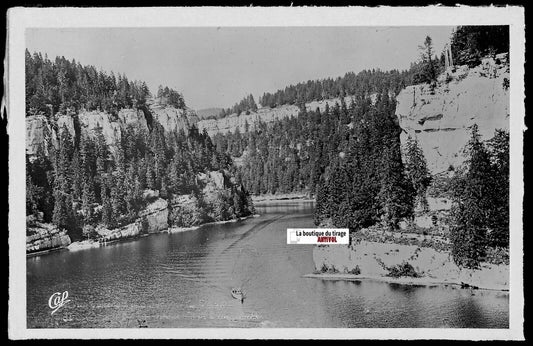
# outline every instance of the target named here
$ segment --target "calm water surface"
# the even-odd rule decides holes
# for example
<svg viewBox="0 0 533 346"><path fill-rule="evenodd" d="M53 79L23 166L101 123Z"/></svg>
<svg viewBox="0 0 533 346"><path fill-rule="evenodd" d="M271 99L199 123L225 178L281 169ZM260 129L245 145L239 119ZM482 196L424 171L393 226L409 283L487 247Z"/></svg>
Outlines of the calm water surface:
<svg viewBox="0 0 533 346"><path fill-rule="evenodd" d="M256 207L262 216L235 223L207 226L195 231L172 234L155 234L141 239L117 243L104 247L73 252L61 251L27 259L27 328L58 327L64 328L121 327L137 328L141 324L150 327L366 327L441 327L508 328L509 297L505 292L474 291L448 288L406 286L369 281L354 282L340 281L325 281L301 277L315 270L312 258L312 245L286 245L286 229L293 227L313 227L313 203L287 202ZM47 301L53 293L68 291L70 302L52 315ZM248 294L243 304L230 296L231 287L241 287Z"/></svg>

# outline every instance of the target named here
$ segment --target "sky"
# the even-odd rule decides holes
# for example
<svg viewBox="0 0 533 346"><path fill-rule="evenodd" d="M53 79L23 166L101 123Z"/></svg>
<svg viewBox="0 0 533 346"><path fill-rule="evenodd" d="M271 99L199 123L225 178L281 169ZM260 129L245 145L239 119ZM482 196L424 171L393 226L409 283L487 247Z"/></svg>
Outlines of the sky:
<svg viewBox="0 0 533 346"><path fill-rule="evenodd" d="M168 86L182 93L188 106L194 109L217 107L229 108L251 92L257 103L263 92L273 92L288 85L309 80L342 76L347 72L376 68L381 70L406 69L420 57L419 47L427 35L432 38L435 52L440 54L453 29L448 26L414 27L268 27L124 28L26 29L26 46L30 53L41 52L53 60L57 56L63 56L69 60L74 59L83 65L92 65L105 71L124 74L131 80L141 80L147 83L151 91L155 94L159 85Z"/></svg>

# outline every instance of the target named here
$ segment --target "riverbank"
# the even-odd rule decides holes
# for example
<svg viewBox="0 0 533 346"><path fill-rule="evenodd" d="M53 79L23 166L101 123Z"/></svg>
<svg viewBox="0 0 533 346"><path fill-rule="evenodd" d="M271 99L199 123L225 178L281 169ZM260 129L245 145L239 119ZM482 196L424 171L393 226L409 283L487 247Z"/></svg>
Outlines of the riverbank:
<svg viewBox="0 0 533 346"><path fill-rule="evenodd" d="M509 291L509 264L501 264L481 263L479 269L460 268L455 264L449 251L439 251L430 247L366 241L361 241L349 246L339 245L317 246L313 249L313 258L316 270L310 277L343 280L350 280L369 279L406 284L435 285L450 285L502 291ZM394 275L405 269L409 269L409 276Z"/></svg>
<svg viewBox="0 0 533 346"><path fill-rule="evenodd" d="M357 281L368 280L405 285L420 286L449 286L453 288L467 288L473 290L485 290L494 291L507 292L510 290L496 287L484 287L470 286L462 282L456 282L427 277L420 277L416 278L412 277L402 277L396 278L376 275L372 276L368 275L361 275L337 273L313 273L304 275L302 277L307 278L311 278L325 280L330 280L334 281L338 280L347 281Z"/></svg>
<svg viewBox="0 0 533 346"><path fill-rule="evenodd" d="M87 249L96 248L113 244L122 241L133 240L148 236L151 234L168 233L170 234L175 233L179 233L189 231L197 230L205 226L238 222L254 217L259 217L258 214L248 216L230 220L211 222L206 223L191 227L170 227L164 230L158 232L154 232L147 234L135 234L126 236L119 238L114 238L111 240L104 240L106 241L96 240L92 239L74 242L65 248L71 251L75 251ZM135 224L131 224L124 227L128 229L128 226L132 226Z"/></svg>
<svg viewBox="0 0 533 346"><path fill-rule="evenodd" d="M196 230L202 227L212 225L217 225L221 224L234 223L245 220L251 218L255 218L261 216L258 214L253 214L255 215L251 215L234 219L222 221L218 221L205 223L195 226L189 227L170 227L166 230L161 232L164 233L178 233Z"/></svg>
<svg viewBox="0 0 533 346"><path fill-rule="evenodd" d="M276 194L268 194L256 196L252 196L252 202L260 204L265 204L284 201L298 201L311 202L315 202L315 198L311 198L309 194L304 192L300 193L294 192L296 193Z"/></svg>

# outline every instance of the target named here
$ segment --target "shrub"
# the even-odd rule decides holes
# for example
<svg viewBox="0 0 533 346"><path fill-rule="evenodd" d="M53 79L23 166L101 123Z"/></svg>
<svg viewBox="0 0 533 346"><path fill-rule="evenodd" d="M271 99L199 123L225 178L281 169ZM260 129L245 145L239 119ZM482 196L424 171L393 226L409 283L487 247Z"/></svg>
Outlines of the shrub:
<svg viewBox="0 0 533 346"><path fill-rule="evenodd" d="M328 268L326 264L324 263L323 262L322 267L320 271L323 273L327 272L328 270Z"/></svg>
<svg viewBox="0 0 533 346"><path fill-rule="evenodd" d="M356 267L349 271L348 270L348 274L359 275L361 274L361 271L359 266L357 264Z"/></svg>
<svg viewBox="0 0 533 346"><path fill-rule="evenodd" d="M386 268L390 271L387 275L387 276L396 278L403 277L418 277L420 276L415 270L412 265L407 262L402 262L404 263L394 266Z"/></svg>
<svg viewBox="0 0 533 346"><path fill-rule="evenodd" d="M92 239L96 237L97 235L97 233L95 229L92 225L84 225L83 228L82 232L83 236L87 239Z"/></svg>
<svg viewBox="0 0 533 346"><path fill-rule="evenodd" d="M510 86L510 82L508 78L504 78L502 85L502 88L503 86L504 90L508 90L509 86Z"/></svg>

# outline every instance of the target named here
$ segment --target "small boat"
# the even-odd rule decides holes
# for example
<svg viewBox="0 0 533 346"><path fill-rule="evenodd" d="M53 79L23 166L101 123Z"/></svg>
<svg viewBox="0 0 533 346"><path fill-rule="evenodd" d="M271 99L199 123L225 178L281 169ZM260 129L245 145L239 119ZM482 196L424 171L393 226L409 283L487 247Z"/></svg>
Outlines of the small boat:
<svg viewBox="0 0 533 346"><path fill-rule="evenodd" d="M231 294L233 298L241 300L242 303L244 299L244 294L242 290L237 288L233 288L231 291Z"/></svg>

